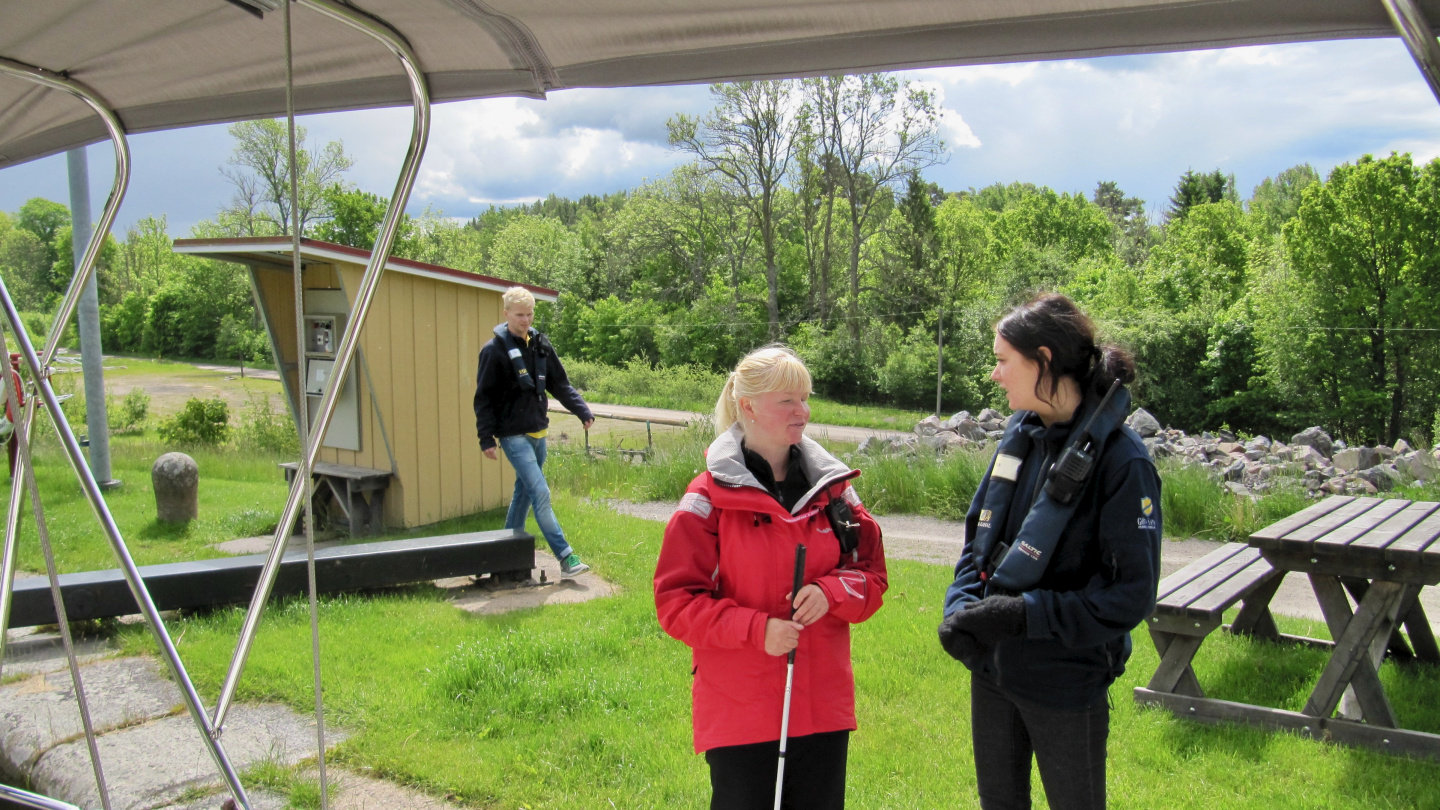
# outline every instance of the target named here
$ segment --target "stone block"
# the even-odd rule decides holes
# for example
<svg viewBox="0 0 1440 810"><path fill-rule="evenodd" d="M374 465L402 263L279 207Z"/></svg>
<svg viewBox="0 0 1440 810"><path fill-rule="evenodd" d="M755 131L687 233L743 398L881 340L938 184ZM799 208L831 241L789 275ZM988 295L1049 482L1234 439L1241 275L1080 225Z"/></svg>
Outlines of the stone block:
<svg viewBox="0 0 1440 810"><path fill-rule="evenodd" d="M198 517L198 467L193 459L184 453L172 452L161 456L152 467L152 482L156 500L157 520L170 523L186 523Z"/></svg>

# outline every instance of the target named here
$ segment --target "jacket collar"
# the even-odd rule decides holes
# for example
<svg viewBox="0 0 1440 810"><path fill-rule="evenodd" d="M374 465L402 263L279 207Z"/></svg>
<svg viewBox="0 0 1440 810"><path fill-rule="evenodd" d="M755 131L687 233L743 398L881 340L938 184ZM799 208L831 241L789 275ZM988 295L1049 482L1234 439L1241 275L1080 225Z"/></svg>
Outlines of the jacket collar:
<svg viewBox="0 0 1440 810"><path fill-rule="evenodd" d="M738 422L716 438L708 448L706 459L707 469L715 481L730 487L746 487L755 489L764 494L766 500L778 507L763 485L745 465L742 448L743 432ZM859 473L831 454L818 443L806 436L798 445L807 479L812 482L811 488L793 507L790 514L798 514L820 490L838 481L856 477Z"/></svg>

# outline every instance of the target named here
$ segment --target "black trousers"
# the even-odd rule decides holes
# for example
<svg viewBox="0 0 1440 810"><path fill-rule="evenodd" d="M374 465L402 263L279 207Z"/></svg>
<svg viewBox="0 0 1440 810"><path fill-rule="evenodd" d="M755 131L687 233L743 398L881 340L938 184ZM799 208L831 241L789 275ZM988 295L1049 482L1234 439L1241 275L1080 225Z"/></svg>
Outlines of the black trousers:
<svg viewBox="0 0 1440 810"><path fill-rule="evenodd" d="M843 810L849 731L837 731L788 738L781 806L789 810ZM779 746L777 741L715 748L705 751L705 758L709 765L712 789L711 810L773 810Z"/></svg>
<svg viewBox="0 0 1440 810"><path fill-rule="evenodd" d="M1093 706L1069 712L1016 704L985 677L971 677L972 736L981 810L1029 810L1031 806L1031 758L1036 760L1051 810L1104 810L1106 802L1106 745L1109 727L1109 705L1104 696Z"/></svg>

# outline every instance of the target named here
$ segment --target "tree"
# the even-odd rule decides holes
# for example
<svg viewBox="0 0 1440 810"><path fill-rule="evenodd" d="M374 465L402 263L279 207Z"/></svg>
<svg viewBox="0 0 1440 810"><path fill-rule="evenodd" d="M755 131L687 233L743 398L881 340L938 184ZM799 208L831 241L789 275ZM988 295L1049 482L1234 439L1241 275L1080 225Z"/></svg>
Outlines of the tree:
<svg viewBox="0 0 1440 810"><path fill-rule="evenodd" d="M291 224L288 132L285 123L277 119L263 119L232 124L227 130L235 140L232 155L221 172L237 189L230 207L220 213L220 225L238 235L289 234ZM332 141L319 149L306 148L306 128L296 126L299 220L302 234L314 222L329 216L324 194L355 162L345 154L342 141Z"/></svg>
<svg viewBox="0 0 1440 810"><path fill-rule="evenodd" d="M1251 243L1249 225L1241 208L1232 201L1196 204L1183 219L1172 220L1167 226L1165 240L1152 251L1146 269L1146 276L1160 301L1173 312L1203 305L1212 314L1229 307L1242 296L1246 288L1246 271Z"/></svg>
<svg viewBox="0 0 1440 810"><path fill-rule="evenodd" d="M891 200L891 183L944 161L946 147L938 132L939 110L935 94L918 84L883 74L818 77L804 82L824 154L834 162L839 185L849 202L849 329L853 341L860 337L861 253L865 243L883 218L878 203Z"/></svg>
<svg viewBox="0 0 1440 810"><path fill-rule="evenodd" d="M1225 201L1238 202L1233 175L1225 175L1219 168L1209 173L1198 173L1187 169L1180 179L1170 200L1169 219L1181 219L1186 215L1190 208L1196 205Z"/></svg>
<svg viewBox="0 0 1440 810"><path fill-rule="evenodd" d="M793 81L745 81L711 86L710 90L716 105L703 121L681 113L667 122L670 145L696 155L702 166L725 177L750 213L760 234L767 286L766 303L771 340L780 339L779 267L777 261L777 196L788 170L805 113L800 107Z"/></svg>
<svg viewBox="0 0 1440 810"><path fill-rule="evenodd" d="M1440 311L1434 291L1440 287L1440 161L1432 161L1418 170L1407 153L1377 159L1367 155L1355 163L1336 166L1325 183L1311 184L1302 194L1297 214L1281 231L1297 283L1291 287L1292 301L1305 309L1309 338L1299 346L1301 356L1281 356L1277 365L1291 375L1300 376L1312 393L1322 398L1342 431L1355 438L1394 442L1416 426L1425 427L1435 410L1433 329L1440 328Z"/></svg>
<svg viewBox="0 0 1440 810"><path fill-rule="evenodd" d="M526 215L511 221L496 238L491 250L490 272L505 279L544 286L566 291L570 290L581 272L582 248L578 238L555 219Z"/></svg>
<svg viewBox="0 0 1440 810"><path fill-rule="evenodd" d="M15 219L15 225L34 234L42 245L46 246L46 267L52 267L60 257L57 250L56 238L62 228L69 226L71 219L69 209L64 205L39 197L28 200L20 209ZM71 261L73 266L73 257L69 257Z"/></svg>
<svg viewBox="0 0 1440 810"><path fill-rule="evenodd" d="M1112 241L1115 251L1128 265L1137 266L1143 264L1148 255L1150 244L1150 227L1144 206L1144 200L1134 197L1127 197L1115 181L1100 181L1092 196L1092 201L1104 212L1114 226Z"/></svg>
<svg viewBox="0 0 1440 810"><path fill-rule="evenodd" d="M1304 189L1320 181L1318 173L1307 163L1288 168L1274 178L1267 178L1255 187L1247 207L1250 215L1261 232L1274 236L1278 235L1285 223L1291 220L1298 211Z"/></svg>

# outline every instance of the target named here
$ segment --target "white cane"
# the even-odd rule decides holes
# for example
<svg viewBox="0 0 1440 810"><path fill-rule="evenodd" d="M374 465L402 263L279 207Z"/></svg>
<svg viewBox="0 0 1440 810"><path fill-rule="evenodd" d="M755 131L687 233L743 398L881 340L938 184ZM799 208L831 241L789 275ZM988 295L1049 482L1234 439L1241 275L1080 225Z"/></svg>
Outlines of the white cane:
<svg viewBox="0 0 1440 810"><path fill-rule="evenodd" d="M787 671L779 745L779 755L775 793L774 810L780 810L786 758L788 727L794 670L795 652L793 648L787 655ZM799 591L803 585L806 549L803 544L796 547L792 590L791 595L791 612L790 617L793 621L795 611L795 603Z"/></svg>

